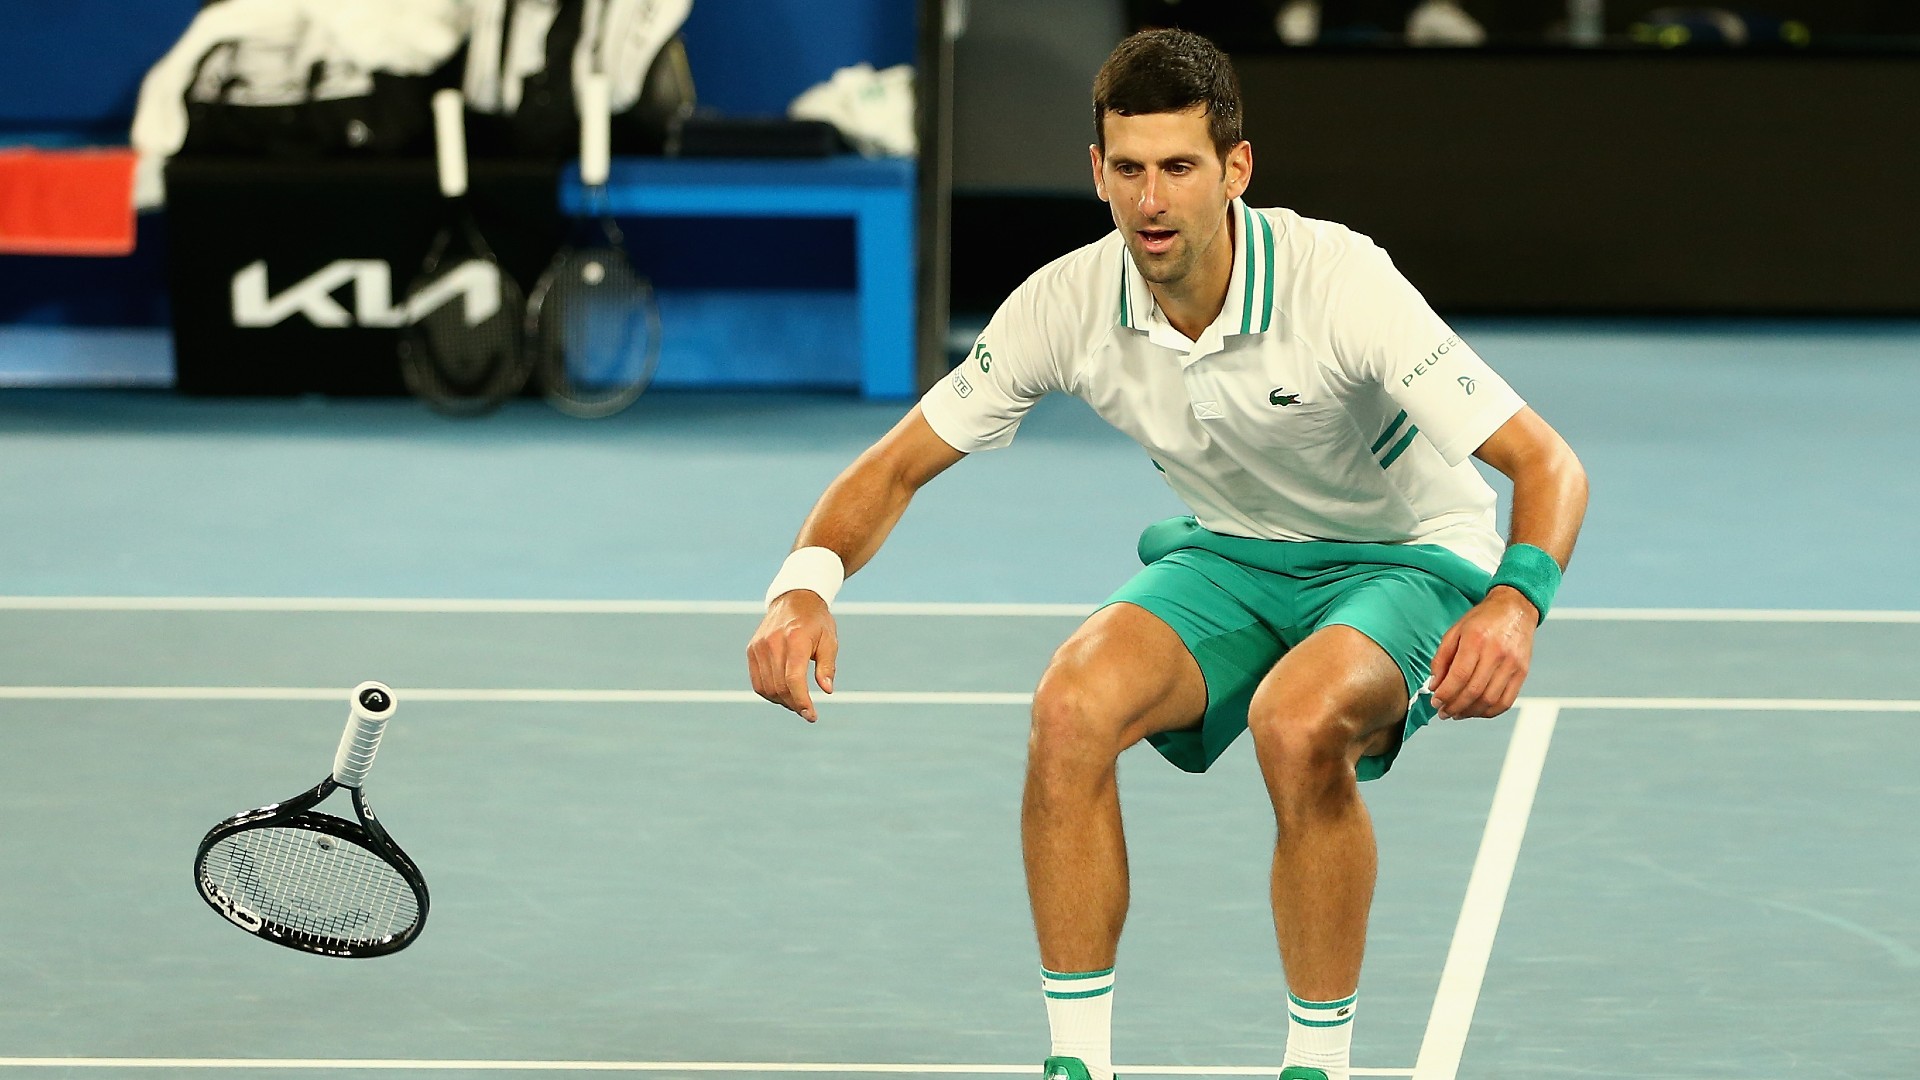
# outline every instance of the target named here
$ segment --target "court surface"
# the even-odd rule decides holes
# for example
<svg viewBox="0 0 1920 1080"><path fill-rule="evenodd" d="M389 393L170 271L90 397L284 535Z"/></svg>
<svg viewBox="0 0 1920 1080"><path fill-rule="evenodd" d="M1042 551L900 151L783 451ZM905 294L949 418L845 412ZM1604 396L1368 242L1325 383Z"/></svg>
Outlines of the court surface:
<svg viewBox="0 0 1920 1080"><path fill-rule="evenodd" d="M1070 405L1043 407L1012 449L965 463L925 491L878 561L843 592L841 687L812 727L750 696L741 662L760 590L819 488L901 410L829 398L655 396L614 420L581 424L527 401L483 422L451 423L399 402L202 402L150 395L0 394L0 881L0 1071L19 1076L387 1076L613 1071L651 1077L1032 1075L1047 1040L1016 836L1028 695L1050 651L1127 571L1139 527L1176 509L1142 454ZM1727 327L1722 333L1503 323L1467 335L1579 449L1595 481L1590 524L1518 710L1422 732L1387 779L1364 788L1381 836L1381 872L1355 1038L1356 1075L1419 1077L1912 1077L1920 1060L1920 881L1911 823L1920 817L1920 581L1904 560L1916 524L1911 430L1889 423L1920 388L1912 328ZM1138 748L1121 762L1134 891L1116 991L1116 1054L1123 1076L1274 1075L1284 1034L1284 996L1264 893L1272 822L1245 742L1205 777L1184 776ZM188 877L194 842L220 816L302 790L328 768L351 685L388 681L401 702L368 790L384 822L427 873L434 909L417 945L385 959L340 962L279 950L229 928L197 899Z"/></svg>

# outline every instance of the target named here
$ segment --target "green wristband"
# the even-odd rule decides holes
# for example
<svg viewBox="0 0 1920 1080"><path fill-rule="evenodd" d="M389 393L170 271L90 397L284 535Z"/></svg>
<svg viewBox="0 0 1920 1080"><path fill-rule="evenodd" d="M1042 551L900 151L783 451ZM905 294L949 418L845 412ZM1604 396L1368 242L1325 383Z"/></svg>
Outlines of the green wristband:
<svg viewBox="0 0 1920 1080"><path fill-rule="evenodd" d="M1539 547L1526 544L1516 544L1507 549L1489 587L1505 585L1521 593L1538 611L1537 625L1544 620L1562 579L1562 570L1551 555Z"/></svg>

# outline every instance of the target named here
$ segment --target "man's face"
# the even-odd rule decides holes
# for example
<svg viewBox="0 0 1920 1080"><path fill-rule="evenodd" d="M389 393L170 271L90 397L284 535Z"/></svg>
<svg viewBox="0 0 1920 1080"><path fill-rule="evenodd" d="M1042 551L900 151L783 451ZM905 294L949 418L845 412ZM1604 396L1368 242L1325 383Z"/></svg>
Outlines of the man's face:
<svg viewBox="0 0 1920 1080"><path fill-rule="evenodd" d="M1216 245L1228 242L1225 221L1230 201L1244 192L1251 174L1251 146L1244 141L1231 148L1223 161L1209 137L1206 107L1197 105L1181 112L1126 116L1109 113L1102 119L1106 148L1090 147L1096 190L1107 204L1140 272L1151 283L1173 285L1183 281Z"/></svg>

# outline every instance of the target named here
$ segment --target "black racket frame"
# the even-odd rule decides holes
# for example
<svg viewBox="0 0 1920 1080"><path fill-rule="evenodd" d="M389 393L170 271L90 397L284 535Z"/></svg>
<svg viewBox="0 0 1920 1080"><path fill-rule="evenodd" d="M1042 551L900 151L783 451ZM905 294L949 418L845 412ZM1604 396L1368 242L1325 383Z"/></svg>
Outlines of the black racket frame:
<svg viewBox="0 0 1920 1080"><path fill-rule="evenodd" d="M394 953L412 943L426 923L430 898L423 874L380 824L361 788L348 788L358 823L312 809L342 786L330 776L294 799L241 812L215 825L200 842L194 861L195 889L206 903L235 926L275 944L312 954L348 958L369 958ZM206 858L213 847L222 840L247 830L272 827L308 829L350 841L374 853L398 872L412 890L418 906L418 918L403 932L366 943L345 942L278 925L241 909L212 882L206 871Z"/></svg>
<svg viewBox="0 0 1920 1080"><path fill-rule="evenodd" d="M527 300L517 281L504 268L480 228L467 194L446 201L457 204L450 219L432 241L427 257L405 292L409 300L441 275L472 260L491 265L501 308L489 319L504 319L505 327L488 342L499 347L478 372L464 373L454 371L425 317L400 327L398 346L403 381L409 391L437 411L450 416L479 416L497 409L524 389L535 367L523 331ZM463 329L471 335L483 323Z"/></svg>
<svg viewBox="0 0 1920 1080"><path fill-rule="evenodd" d="M570 223L566 240L552 258L525 302L526 364L539 379L550 403L565 413L584 418L604 418L625 410L649 388L660 361L662 331L657 295L650 280L634 267L603 187L587 188L584 212ZM593 399L577 398L567 392L565 379L559 373L566 368L565 342L546 314L550 294L558 287L561 273L575 268L581 260L594 257L623 266L635 280L637 302L642 322L644 357L639 378L618 392Z"/></svg>

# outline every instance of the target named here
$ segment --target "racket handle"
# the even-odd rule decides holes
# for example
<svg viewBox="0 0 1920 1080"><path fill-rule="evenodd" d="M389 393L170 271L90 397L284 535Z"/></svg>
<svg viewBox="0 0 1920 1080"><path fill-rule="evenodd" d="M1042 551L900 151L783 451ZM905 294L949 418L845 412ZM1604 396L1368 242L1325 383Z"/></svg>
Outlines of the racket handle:
<svg viewBox="0 0 1920 1080"><path fill-rule="evenodd" d="M437 91L432 99L436 141L438 175L441 193L448 198L457 198L465 195L468 185L467 155L464 140L464 95L460 90L448 88Z"/></svg>
<svg viewBox="0 0 1920 1080"><path fill-rule="evenodd" d="M350 789L358 789L363 785L370 769L385 727L396 706L391 689L379 682L367 681L355 687L350 698L350 716L336 753L332 777L337 784Z"/></svg>
<svg viewBox="0 0 1920 1080"><path fill-rule="evenodd" d="M579 85L578 108L580 119L581 151L580 170L583 184L589 187L601 187L607 182L610 165L610 96L608 80L604 72L595 71L585 75Z"/></svg>

